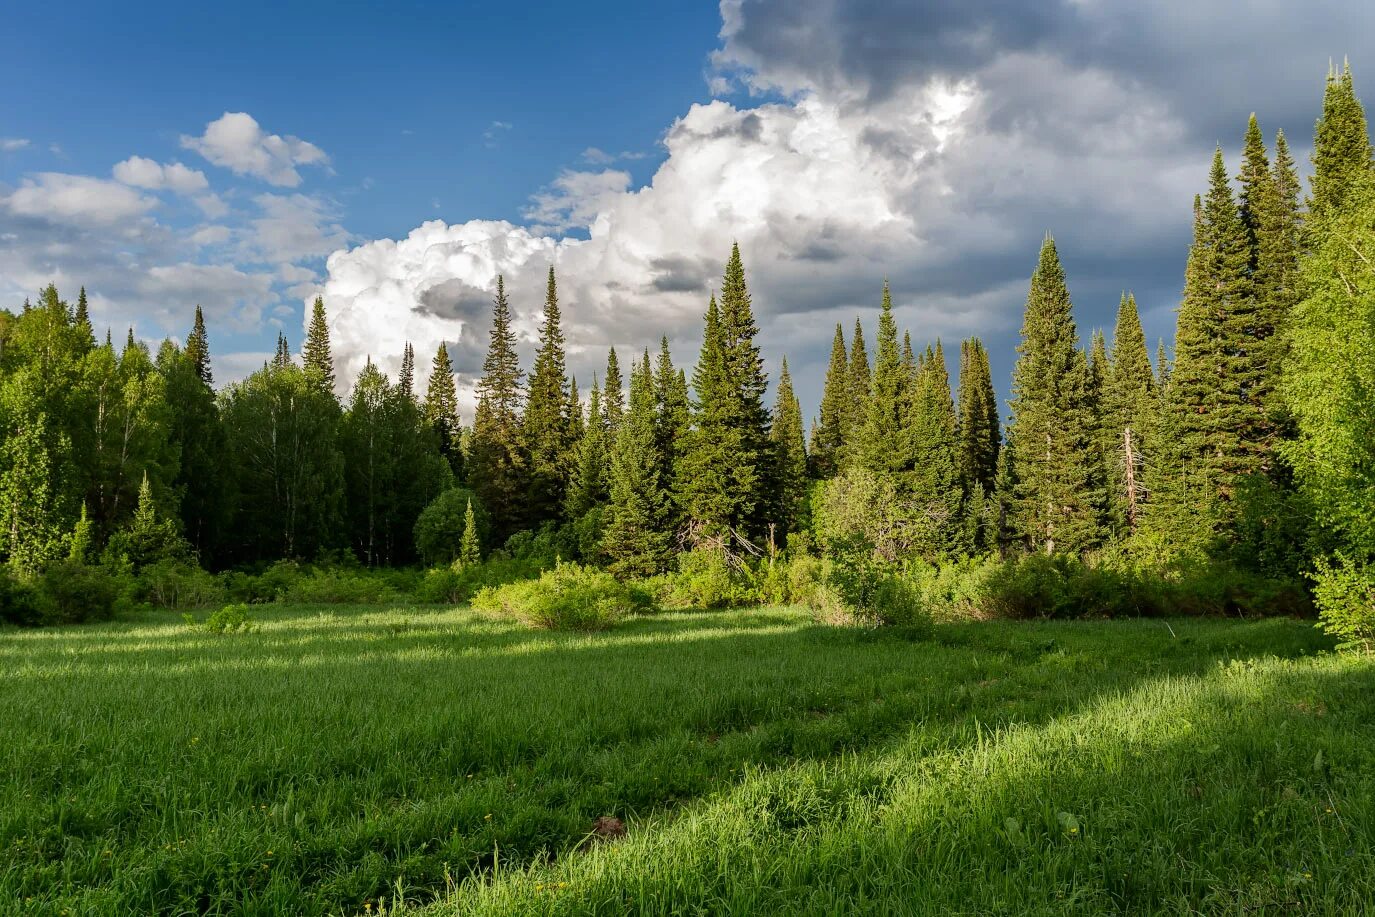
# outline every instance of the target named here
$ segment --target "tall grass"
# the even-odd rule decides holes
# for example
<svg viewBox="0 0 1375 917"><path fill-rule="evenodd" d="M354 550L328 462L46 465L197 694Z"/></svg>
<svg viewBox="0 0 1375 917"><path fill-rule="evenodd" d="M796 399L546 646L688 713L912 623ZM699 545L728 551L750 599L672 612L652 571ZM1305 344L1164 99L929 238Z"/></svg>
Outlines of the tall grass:
<svg viewBox="0 0 1375 917"><path fill-rule="evenodd" d="M932 640L817 626L800 610L685 613L635 619L596 635L531 631L503 618L462 609L266 605L253 608L254 630L215 634L169 615L77 628L0 634L0 911L86 914L171 913L328 914L436 904L442 912L832 912L844 910L1010 913L1064 909L1179 910L1283 901L1336 911L1371 894L1375 777L1375 677L1368 661L1307 656L1327 646L1309 624L1286 620L943 625ZM628 838L597 843L599 818L626 821Z"/></svg>

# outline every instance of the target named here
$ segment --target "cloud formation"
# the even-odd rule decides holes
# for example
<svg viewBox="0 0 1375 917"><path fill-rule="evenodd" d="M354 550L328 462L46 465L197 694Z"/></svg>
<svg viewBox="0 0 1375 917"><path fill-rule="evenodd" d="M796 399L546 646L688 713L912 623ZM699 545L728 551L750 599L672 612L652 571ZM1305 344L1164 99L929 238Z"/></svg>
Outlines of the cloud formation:
<svg viewBox="0 0 1375 917"><path fill-rule="evenodd" d="M296 167L304 165L325 166L330 161L324 151L310 142L288 135L267 134L252 116L243 112L226 112L218 119L209 123L200 137L182 135L181 142L182 147L198 153L211 163L229 169L236 174L253 176L275 186L294 187L300 185L302 178Z"/></svg>

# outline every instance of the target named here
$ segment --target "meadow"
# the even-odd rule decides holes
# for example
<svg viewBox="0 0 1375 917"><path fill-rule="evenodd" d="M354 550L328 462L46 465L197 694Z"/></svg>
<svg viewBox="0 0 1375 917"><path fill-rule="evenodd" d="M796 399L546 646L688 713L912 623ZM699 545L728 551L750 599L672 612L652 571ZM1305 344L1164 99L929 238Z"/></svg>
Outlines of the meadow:
<svg viewBox="0 0 1375 917"><path fill-rule="evenodd" d="M927 640L900 630L821 627L803 610L775 609L645 615L597 635L532 631L499 616L459 607L299 606L254 606L251 630L217 634L161 611L107 624L0 633L0 913L50 914L629 913L1361 913L1375 896L1375 661L1336 653L1309 621L1200 619L941 624Z"/></svg>

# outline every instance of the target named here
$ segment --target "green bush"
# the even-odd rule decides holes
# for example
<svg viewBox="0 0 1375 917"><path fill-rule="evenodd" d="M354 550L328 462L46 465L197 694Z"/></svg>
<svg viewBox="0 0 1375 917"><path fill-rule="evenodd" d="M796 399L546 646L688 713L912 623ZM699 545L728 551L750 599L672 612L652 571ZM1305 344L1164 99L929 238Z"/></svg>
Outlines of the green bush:
<svg viewBox="0 0 1375 917"><path fill-rule="evenodd" d="M1316 602L1320 617L1319 627L1339 639L1341 648L1362 650L1368 652L1375 650L1375 572L1368 566L1351 562L1339 556L1335 561L1320 560L1313 575Z"/></svg>
<svg viewBox="0 0 1375 917"><path fill-rule="evenodd" d="M221 634L240 632L250 632L256 629L256 623L249 610L247 605L241 603L227 605L210 615L203 625L206 630L212 633ZM188 622L194 621L187 615Z"/></svg>
<svg viewBox="0 0 1375 917"><path fill-rule="evenodd" d="M14 575L7 567L0 567L0 622L26 626L34 626L42 623L42 613L39 606L38 597L32 586Z"/></svg>
<svg viewBox="0 0 1375 917"><path fill-rule="evenodd" d="M472 503L480 544L486 544L490 526L489 518L477 496L467 488L454 487L442 492L419 514L413 532L417 550L425 564L432 566L448 565L458 558L465 527L465 515L470 499Z"/></svg>
<svg viewBox="0 0 1375 917"><path fill-rule="evenodd" d="M439 567L426 571L413 593L416 601L423 603L442 604L459 604L470 597L469 589L470 583L464 574L463 568L449 567Z"/></svg>
<svg viewBox="0 0 1375 917"><path fill-rule="evenodd" d="M66 624L108 620L113 617L121 591L120 583L108 570L76 561L62 561L49 567L38 580L38 606L41 624Z"/></svg>
<svg viewBox="0 0 1375 917"><path fill-rule="evenodd" d="M473 599L474 608L513 615L533 627L560 630L600 630L611 626L642 607L643 598L608 573L571 563L561 563L536 579L499 586L484 587Z"/></svg>
<svg viewBox="0 0 1375 917"><path fill-rule="evenodd" d="M840 606L852 622L865 625L900 628L924 637L930 631L932 616L922 603L920 591L898 568L881 562L868 554L832 565L829 581L839 599Z"/></svg>
<svg viewBox="0 0 1375 917"><path fill-rule="evenodd" d="M228 595L225 585L216 577L200 568L184 562L170 559L165 559L142 568L138 576L138 593L142 600L155 607L170 609L196 608L222 604Z"/></svg>
<svg viewBox="0 0 1375 917"><path fill-rule="evenodd" d="M723 551L706 547L700 547L680 555L678 559L678 571L670 576L669 605L707 609L721 609L753 605L760 603L760 591L752 571L746 565L733 565Z"/></svg>
<svg viewBox="0 0 1375 917"><path fill-rule="evenodd" d="M297 604L379 604L396 600L402 596L391 586L386 576L361 570L315 569L294 579L280 594L279 601Z"/></svg>

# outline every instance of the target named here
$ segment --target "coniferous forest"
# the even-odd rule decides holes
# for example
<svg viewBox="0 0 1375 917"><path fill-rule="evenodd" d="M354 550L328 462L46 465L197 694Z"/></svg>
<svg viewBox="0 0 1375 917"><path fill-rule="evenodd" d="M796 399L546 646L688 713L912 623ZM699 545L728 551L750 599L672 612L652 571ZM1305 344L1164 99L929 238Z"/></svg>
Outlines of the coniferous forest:
<svg viewBox="0 0 1375 917"><path fill-rule="evenodd" d="M394 380L371 362L350 381L335 370L328 300L315 298L299 349L280 334L274 356L242 381L216 384L213 332L196 306L185 339L158 346L93 326L87 293L48 288L0 318L0 806L0 914L1035 914L1364 913L1375 898L1375 160L1349 68L1326 81L1307 182L1282 135L1250 117L1240 160L1200 162L1193 220L1172 342L1148 342L1134 294L1122 293L1111 330L1082 329L1055 238L1027 239L1029 283L1006 402L983 340L937 341L899 325L888 282L870 277L878 319L836 325L818 404L802 406L789 360L762 339L741 247L730 248L690 366L664 338L606 356L590 379L573 379L557 270L549 268L532 362L516 328L533 311L497 276L472 423L460 416L460 371L444 343L431 355L406 345Z"/></svg>
<svg viewBox="0 0 1375 917"><path fill-rule="evenodd" d="M98 339L83 290L70 302L52 286L0 319L3 423L0 510L12 619L30 622L101 617L122 602L187 602L218 591L203 571L261 572L274 564L352 570L434 567L428 588L455 598L565 562L605 569L620 581L650 580L654 597L706 605L817 599L788 578L807 580L829 601L872 619L943 609L1085 615L1185 609L1299 612L1314 597L1338 634L1369 641L1371 520L1366 242L1373 217L1368 127L1348 69L1329 78L1314 139L1313 174L1306 194L1282 132L1268 139L1254 115L1246 126L1240 163L1214 153L1205 194L1197 197L1173 345L1150 354L1132 293L1123 293L1111 334L1080 334L1056 243L1046 235L1031 272L1007 418L1001 417L984 343L924 341L896 324L886 283L876 328L837 326L820 402L807 425L784 358L771 390L741 251L734 247L706 310L697 365L677 365L666 339L637 353L607 352L605 369L583 390L567 370L557 276L550 266L534 364L521 366L509 292L498 277L473 424L460 421L453 365L443 344L419 369L409 344L396 380L369 364L338 399L326 303L316 298L299 358L280 335L275 358L244 380L217 389L210 368L211 337L198 307L184 344ZM814 559L784 576L777 565Z"/></svg>

